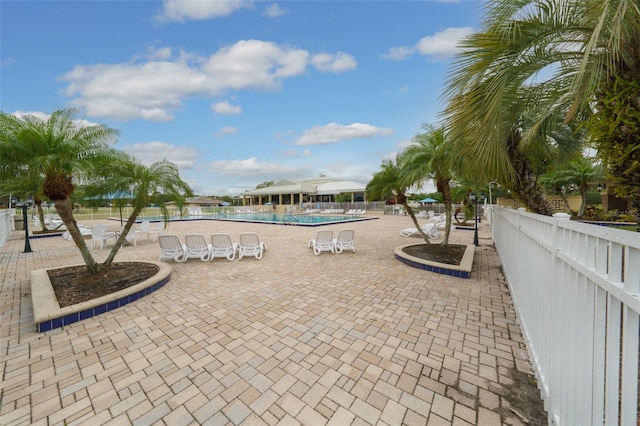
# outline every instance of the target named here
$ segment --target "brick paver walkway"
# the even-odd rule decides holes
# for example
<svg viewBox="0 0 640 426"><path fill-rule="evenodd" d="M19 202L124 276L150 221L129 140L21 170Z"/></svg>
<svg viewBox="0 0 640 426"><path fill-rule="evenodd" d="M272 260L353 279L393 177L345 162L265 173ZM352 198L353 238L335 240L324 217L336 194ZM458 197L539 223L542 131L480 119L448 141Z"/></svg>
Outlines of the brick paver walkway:
<svg viewBox="0 0 640 426"><path fill-rule="evenodd" d="M317 230L304 227L207 221L170 223L168 234L229 232L236 242L241 231L256 231L269 248L263 259L220 260L208 264L195 259L174 266L170 282L156 292L122 308L47 333L36 333L30 295L29 272L34 269L82 263L75 244L60 237L31 240L34 253L24 254L23 232L14 232L0 250L1 307L0 350L1 392L0 425L112 424L117 425L263 424L346 425L481 425L522 424L503 398L513 370L531 371L512 303L487 226L483 221L471 279L466 280L425 272L402 264L393 258L394 247L419 239L401 237L398 231L412 225L407 217L384 216L379 219L347 225L322 227L337 230L348 227L356 229L356 253L314 255L306 246ZM123 247L116 259L156 259L160 252L157 243L144 239L135 247ZM457 230L452 233L453 242L472 243L473 232ZM108 249L91 251L99 261L106 257ZM115 229L118 222L103 221Z"/></svg>

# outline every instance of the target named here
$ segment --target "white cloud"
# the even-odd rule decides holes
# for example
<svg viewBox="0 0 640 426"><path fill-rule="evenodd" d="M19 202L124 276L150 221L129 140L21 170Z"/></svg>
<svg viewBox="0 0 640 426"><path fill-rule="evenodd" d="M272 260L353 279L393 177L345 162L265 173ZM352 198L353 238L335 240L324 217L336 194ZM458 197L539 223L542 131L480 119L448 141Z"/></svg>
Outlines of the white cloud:
<svg viewBox="0 0 640 426"><path fill-rule="evenodd" d="M448 28L433 35L425 37L416 44L416 49L420 54L434 57L435 59L439 59L453 56L459 49L459 41L473 33L473 29L470 27L460 27L458 28Z"/></svg>
<svg viewBox="0 0 640 426"><path fill-rule="evenodd" d="M84 108L88 115L112 118L117 120L138 119L157 121L167 121L173 118L170 112L182 106L182 97L200 93L206 84L207 77L185 63L164 61L139 64L94 65L84 66L77 66L59 79L70 82L63 92L65 96L80 95L71 102L74 106Z"/></svg>
<svg viewBox="0 0 640 426"><path fill-rule="evenodd" d="M202 66L201 71L211 77L213 91L219 92L229 89L276 89L280 87L282 79L304 74L309 56L307 51L286 46L280 46L275 43L258 40L242 40L231 46L223 48L209 58Z"/></svg>
<svg viewBox="0 0 640 426"><path fill-rule="evenodd" d="M387 59L397 61L402 61L407 59L412 56L415 51L412 47L402 46L396 46L398 47L393 47L388 50L385 54L380 55L382 59Z"/></svg>
<svg viewBox="0 0 640 426"><path fill-rule="evenodd" d="M301 152L295 149L289 149L291 150L284 151L283 154L284 156L294 158L304 157L308 157L311 156L311 152L309 149L305 149Z"/></svg>
<svg viewBox="0 0 640 426"><path fill-rule="evenodd" d="M433 35L424 37L413 46L399 46L391 47L386 53L379 55L383 59L401 61L408 59L416 52L430 57L434 60L441 60L455 55L459 49L458 45L462 39L470 35L474 30L470 27L460 27L458 28L452 27L436 33Z"/></svg>
<svg viewBox="0 0 640 426"><path fill-rule="evenodd" d="M151 61L158 60L167 60L171 59L173 55L171 47L162 47L160 48L152 48L148 50L146 56L145 54L146 59Z"/></svg>
<svg viewBox="0 0 640 426"><path fill-rule="evenodd" d="M46 122L50 118L51 114L39 111L35 111L23 112L18 110L11 114L16 117L21 119L27 116L32 116L38 119ZM91 122L85 119L75 119L71 121L79 128L97 125L102 124L100 123Z"/></svg>
<svg viewBox="0 0 640 426"><path fill-rule="evenodd" d="M265 8L262 15L270 18L273 18L286 14L286 11L279 4L275 3L273 3Z"/></svg>
<svg viewBox="0 0 640 426"><path fill-rule="evenodd" d="M225 126L219 130L215 133L215 136L219 138L224 136L238 133L238 129L234 127L229 126Z"/></svg>
<svg viewBox="0 0 640 426"><path fill-rule="evenodd" d="M207 1L201 0L164 0L162 10L155 18L159 22L173 21L182 22L190 20L203 20L217 18L227 16L238 10L245 8L252 8L254 0L211 0Z"/></svg>
<svg viewBox="0 0 640 426"><path fill-rule="evenodd" d="M354 123L347 125L342 125L335 123L331 123L323 126L315 126L305 131L301 137L295 141L295 145L308 145L331 144L345 140L361 138L368 138L378 136L384 136L392 134L393 130L389 128L381 128L367 124L359 123Z"/></svg>
<svg viewBox="0 0 640 426"><path fill-rule="evenodd" d="M232 105L227 101L223 101L212 105L211 107L212 111L216 114L227 115L236 115L242 113L242 108L236 105Z"/></svg>
<svg viewBox="0 0 640 426"><path fill-rule="evenodd" d="M194 150L188 147L182 146L178 146L158 141L153 141L145 143L139 143L131 145L126 145L122 147L123 151L133 156L143 164L148 166L158 161L166 159L177 165L181 170L192 169L200 155Z"/></svg>
<svg viewBox="0 0 640 426"><path fill-rule="evenodd" d="M181 109L186 98L196 97L219 96L230 90L277 90L282 86L283 80L305 74L308 66L312 65L324 72L342 72L355 68L355 60L345 53L315 55L311 61L307 50L260 40L241 40L232 45L224 47L208 57L201 57L182 51L173 59L171 48L155 48L146 55L161 59L135 61L131 63L86 65L77 66L60 77L67 85L60 93L72 98L71 105L84 109L87 115L120 120L140 119L160 122L172 120L174 112Z"/></svg>
<svg viewBox="0 0 640 426"><path fill-rule="evenodd" d="M343 52L339 52L336 54L321 53L313 56L311 62L320 72L331 72L338 73L352 70L357 67L357 61L350 55Z"/></svg>
<svg viewBox="0 0 640 426"><path fill-rule="evenodd" d="M208 170L210 173L228 176L280 176L284 174L289 174L296 171L296 168L273 162L259 162L256 157L251 157L243 160L219 161L215 161L210 164Z"/></svg>
<svg viewBox="0 0 640 426"><path fill-rule="evenodd" d="M51 115L51 114L39 111L31 111L23 112L18 110L13 113L14 116L21 119L27 116L32 116L38 119L43 121L47 121Z"/></svg>

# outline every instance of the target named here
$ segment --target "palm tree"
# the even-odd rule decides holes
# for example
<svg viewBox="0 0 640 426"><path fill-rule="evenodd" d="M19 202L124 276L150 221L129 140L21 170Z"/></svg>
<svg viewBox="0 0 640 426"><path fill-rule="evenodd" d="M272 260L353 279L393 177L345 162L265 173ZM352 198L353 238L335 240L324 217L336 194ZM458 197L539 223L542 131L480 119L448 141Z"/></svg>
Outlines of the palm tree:
<svg viewBox="0 0 640 426"><path fill-rule="evenodd" d="M587 158L583 158L570 162L566 168L558 171L558 173L565 182L572 184L579 190L581 197L581 204L577 216L581 218L584 214L587 200L587 191L594 181L599 181L603 180L605 176L600 167L594 163L593 159Z"/></svg>
<svg viewBox="0 0 640 426"><path fill-rule="evenodd" d="M437 128L431 125L426 125L422 127L426 132L417 135L412 142L399 156L403 173L407 174L409 180L419 189L427 179L433 179L437 189L443 196L446 215L445 234L442 244L447 246L451 227L452 199L450 182L452 178L451 163L453 153L448 142L444 128Z"/></svg>
<svg viewBox="0 0 640 426"><path fill-rule="evenodd" d="M411 207L408 205L406 193L407 189L413 185L411 179L400 169L398 157L395 162L391 160L383 160L381 166L381 170L374 175L367 185L366 189L367 199L372 200L393 197L398 204L402 205L412 219L414 225L425 241L426 244L430 244L429 239L420 226Z"/></svg>
<svg viewBox="0 0 640 426"><path fill-rule="evenodd" d="M159 205L161 212L166 224L169 214L164 202L158 202L161 198L164 200L168 199L177 201L179 206L183 206L184 198L193 195L189 185L180 178L178 168L174 163L164 160L154 163L148 167L137 162L135 158L123 153L117 153L114 160L98 167L93 177L85 189L86 194L97 196L116 193L125 194L133 209L119 237L105 261L99 268L104 269L109 269L118 251L125 241L127 236L139 215L145 207L152 203Z"/></svg>
<svg viewBox="0 0 640 426"><path fill-rule="evenodd" d="M637 194L640 186L640 152L632 148L640 143L637 130L640 125L640 104L637 94L640 77L640 10L636 0L494 0L484 22L482 30L464 42L465 49L458 59L446 93L450 101L445 115L448 119L461 149L483 164L519 193L523 184L531 185L531 179L524 179L519 167L527 163L512 154L526 153L528 146L537 139L544 139L557 124L559 116L566 122L573 120L586 121L599 154L621 184L622 191L628 195ZM536 208L536 203L527 202L528 206Z"/></svg>
<svg viewBox="0 0 640 426"><path fill-rule="evenodd" d="M38 213L38 217L43 231L47 231L42 204L44 201L42 197L42 190L43 180L41 176L36 173L28 174L28 170L17 168L11 176L7 176L0 185L0 194L4 196L13 194L17 194L23 198L32 197Z"/></svg>
<svg viewBox="0 0 640 426"><path fill-rule="evenodd" d="M571 189L571 184L561 170L554 170L544 174L539 177L539 181L543 187L551 191L560 196L563 201L565 212L571 212L571 208L568 202L567 194Z"/></svg>
<svg viewBox="0 0 640 426"><path fill-rule="evenodd" d="M114 154L109 144L116 138L117 131L103 125L80 126L72 120L77 110L71 109L54 111L46 121L29 115L20 118L0 111L0 156L6 163L16 167L21 165L29 170L29 175L42 175L42 193L49 199L53 201L57 212L67 228L74 242L79 249L89 270L94 273L99 271L98 265L91 254L73 216L73 205L70 198L75 189L74 177L83 172L88 170L98 161L105 161Z"/></svg>

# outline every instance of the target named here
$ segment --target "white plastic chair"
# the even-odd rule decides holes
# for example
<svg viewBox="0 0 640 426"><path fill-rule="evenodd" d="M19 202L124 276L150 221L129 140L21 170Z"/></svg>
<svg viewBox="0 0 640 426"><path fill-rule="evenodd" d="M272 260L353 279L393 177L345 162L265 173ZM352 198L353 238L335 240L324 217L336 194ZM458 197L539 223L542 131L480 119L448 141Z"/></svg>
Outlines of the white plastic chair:
<svg viewBox="0 0 640 426"><path fill-rule="evenodd" d="M158 222L153 225L150 224L147 233L152 239L152 241L155 241L157 237L164 234L165 232L165 224L163 221L159 221L161 222Z"/></svg>
<svg viewBox="0 0 640 426"><path fill-rule="evenodd" d="M331 230L318 230L315 238L310 240L307 247L313 248L314 254L319 256L322 251L330 251L335 254L334 246L333 231Z"/></svg>
<svg viewBox="0 0 640 426"><path fill-rule="evenodd" d="M337 238L333 242L335 253L338 254L342 253L345 249L351 249L355 253L354 241L354 237L355 231L352 229L339 230Z"/></svg>
<svg viewBox="0 0 640 426"><path fill-rule="evenodd" d="M266 247L265 243L260 241L258 235L255 233L240 233L240 240L238 248L238 256L239 260L248 255L253 255L257 259L261 259L265 250L266 252Z"/></svg>
<svg viewBox="0 0 640 426"><path fill-rule="evenodd" d="M228 261L233 261L235 259L236 251L239 245L233 243L231 237L228 233L216 233L211 235L211 239L212 253L211 260L213 260L217 257L226 257Z"/></svg>
<svg viewBox="0 0 640 426"><path fill-rule="evenodd" d="M162 235L158 237L158 241L160 246L161 252L159 259L161 261L165 259L172 259L177 262L184 262L186 259L186 246L183 244L178 236L169 234L170 235Z"/></svg>
<svg viewBox="0 0 640 426"><path fill-rule="evenodd" d="M103 249L106 244L110 238L116 239L116 233L112 231L107 231L106 225L96 225L91 228L91 248L93 249L96 242L100 242L100 249Z"/></svg>
<svg viewBox="0 0 640 426"><path fill-rule="evenodd" d="M186 255L184 261L188 260L190 258L198 258L203 261L211 261L211 251L212 247L211 244L208 244L204 235L198 234L191 234L185 236Z"/></svg>
<svg viewBox="0 0 640 426"><path fill-rule="evenodd" d="M128 242L134 246L137 246L137 235L138 231L134 229L130 229L125 238L125 241ZM116 237L119 237L123 232L123 227L116 235Z"/></svg>
<svg viewBox="0 0 640 426"><path fill-rule="evenodd" d="M137 231L138 232L141 234L147 234L147 240L150 236L150 224L148 220L144 220L146 221L142 221L138 226Z"/></svg>

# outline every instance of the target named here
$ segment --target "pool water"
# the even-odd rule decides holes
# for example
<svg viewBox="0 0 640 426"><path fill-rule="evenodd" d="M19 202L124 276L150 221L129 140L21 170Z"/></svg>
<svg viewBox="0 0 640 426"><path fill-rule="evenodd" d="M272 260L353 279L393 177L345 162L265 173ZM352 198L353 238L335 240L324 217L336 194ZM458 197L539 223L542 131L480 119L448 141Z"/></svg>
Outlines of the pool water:
<svg viewBox="0 0 640 426"><path fill-rule="evenodd" d="M231 221L260 223L279 224L309 226L314 226L338 223L345 223L373 219L376 217L364 217L341 215L321 216L323 215L295 215L275 213L244 213L242 214L205 214L201 216L192 216L186 215L181 218L177 216L169 216L169 221L211 220ZM154 222L163 221L163 217L138 217L136 222L147 221Z"/></svg>
<svg viewBox="0 0 640 426"><path fill-rule="evenodd" d="M262 222L274 224L305 225L310 226L334 223L341 223L358 221L368 219L368 218L352 216L327 216L305 215L291 215L276 213L258 213L254 214L240 214L216 215L214 219L223 220L253 222Z"/></svg>

